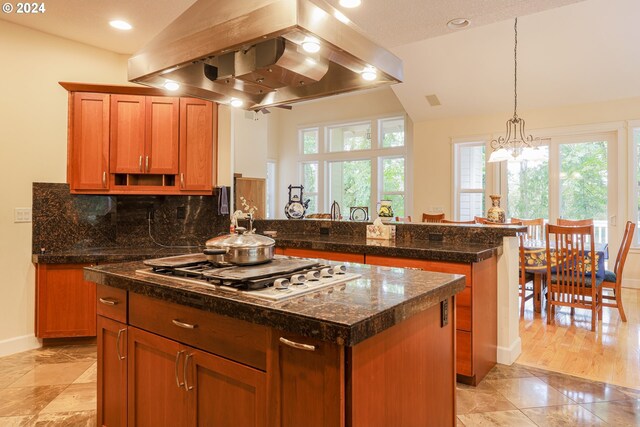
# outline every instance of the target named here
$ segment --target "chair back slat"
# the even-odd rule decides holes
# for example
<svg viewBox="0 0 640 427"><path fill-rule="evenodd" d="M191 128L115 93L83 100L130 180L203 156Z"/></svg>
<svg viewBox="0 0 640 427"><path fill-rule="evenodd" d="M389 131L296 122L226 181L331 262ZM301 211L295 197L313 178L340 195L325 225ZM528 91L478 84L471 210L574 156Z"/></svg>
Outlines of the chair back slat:
<svg viewBox="0 0 640 427"><path fill-rule="evenodd" d="M436 214L431 214L423 213L422 216L422 222L425 223L437 223L441 222L442 219L444 219L445 215L444 213Z"/></svg>
<svg viewBox="0 0 640 427"><path fill-rule="evenodd" d="M527 240L533 240L540 241L544 240L545 235L544 228L545 222L544 218L529 219L511 218L511 223L516 223L520 222L522 225L527 226Z"/></svg>
<svg viewBox="0 0 640 427"><path fill-rule="evenodd" d="M622 278L622 273L630 247L632 243L636 224L630 221L627 221L624 234L619 251L618 252L613 272L616 274L616 278L619 282Z"/></svg>

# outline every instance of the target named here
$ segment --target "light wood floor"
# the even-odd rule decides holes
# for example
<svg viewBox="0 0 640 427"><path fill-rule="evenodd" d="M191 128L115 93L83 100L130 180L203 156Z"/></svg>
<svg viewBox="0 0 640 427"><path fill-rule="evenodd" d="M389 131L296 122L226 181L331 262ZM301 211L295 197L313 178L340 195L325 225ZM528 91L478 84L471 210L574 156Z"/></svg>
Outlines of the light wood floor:
<svg viewBox="0 0 640 427"><path fill-rule="evenodd" d="M571 317L569 307L556 311L555 320L547 326L545 313L539 314L533 312L532 300L527 301L524 317L520 319L520 334L522 341L522 353L516 362L521 365L529 366L623 386L640 390L640 290L624 288L622 293L627 322L622 322L617 309L603 308L603 319L597 323L596 333L590 330L591 315L590 311L576 309L575 315Z"/></svg>

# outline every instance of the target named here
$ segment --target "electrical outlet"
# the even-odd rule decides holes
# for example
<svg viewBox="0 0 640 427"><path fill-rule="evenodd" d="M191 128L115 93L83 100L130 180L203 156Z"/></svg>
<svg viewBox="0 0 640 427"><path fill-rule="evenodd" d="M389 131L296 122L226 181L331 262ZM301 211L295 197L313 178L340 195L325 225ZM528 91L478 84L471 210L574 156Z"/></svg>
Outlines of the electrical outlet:
<svg viewBox="0 0 640 427"><path fill-rule="evenodd" d="M14 211L14 222L17 223L28 223L32 222L32 209L30 208L15 208Z"/></svg>

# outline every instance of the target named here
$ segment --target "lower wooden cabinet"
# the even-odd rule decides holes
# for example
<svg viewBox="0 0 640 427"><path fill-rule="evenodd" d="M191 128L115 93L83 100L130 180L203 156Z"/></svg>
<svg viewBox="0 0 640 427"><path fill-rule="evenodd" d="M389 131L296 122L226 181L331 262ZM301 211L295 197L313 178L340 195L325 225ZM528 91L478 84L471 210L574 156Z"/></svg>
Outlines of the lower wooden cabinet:
<svg viewBox="0 0 640 427"><path fill-rule="evenodd" d="M35 335L39 338L56 338L96 336L96 285L83 279L83 268L89 264L36 264L36 310Z"/></svg>
<svg viewBox="0 0 640 427"><path fill-rule="evenodd" d="M464 274L466 277L464 290L456 296L456 337L457 341L456 360L457 381L474 385L480 382L496 363L497 353L497 261L495 257L474 263L459 263L406 258L402 258L366 255L366 264L395 267L412 268L418 268L429 271L457 274Z"/></svg>
<svg viewBox="0 0 640 427"><path fill-rule="evenodd" d="M98 425L106 427L127 427L127 421L127 334L128 330L127 325L102 316L98 316L97 325L98 358L97 395L98 402L97 413Z"/></svg>

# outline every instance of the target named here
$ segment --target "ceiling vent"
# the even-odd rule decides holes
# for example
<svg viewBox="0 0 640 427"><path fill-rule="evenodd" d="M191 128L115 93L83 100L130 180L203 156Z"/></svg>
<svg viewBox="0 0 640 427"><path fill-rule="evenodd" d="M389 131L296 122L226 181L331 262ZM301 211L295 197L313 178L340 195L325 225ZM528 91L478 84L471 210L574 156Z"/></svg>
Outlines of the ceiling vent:
<svg viewBox="0 0 640 427"><path fill-rule="evenodd" d="M438 99L437 95L433 94L431 95L426 95L425 97L428 102L430 106L434 107L436 106L440 106L441 104L440 100Z"/></svg>

